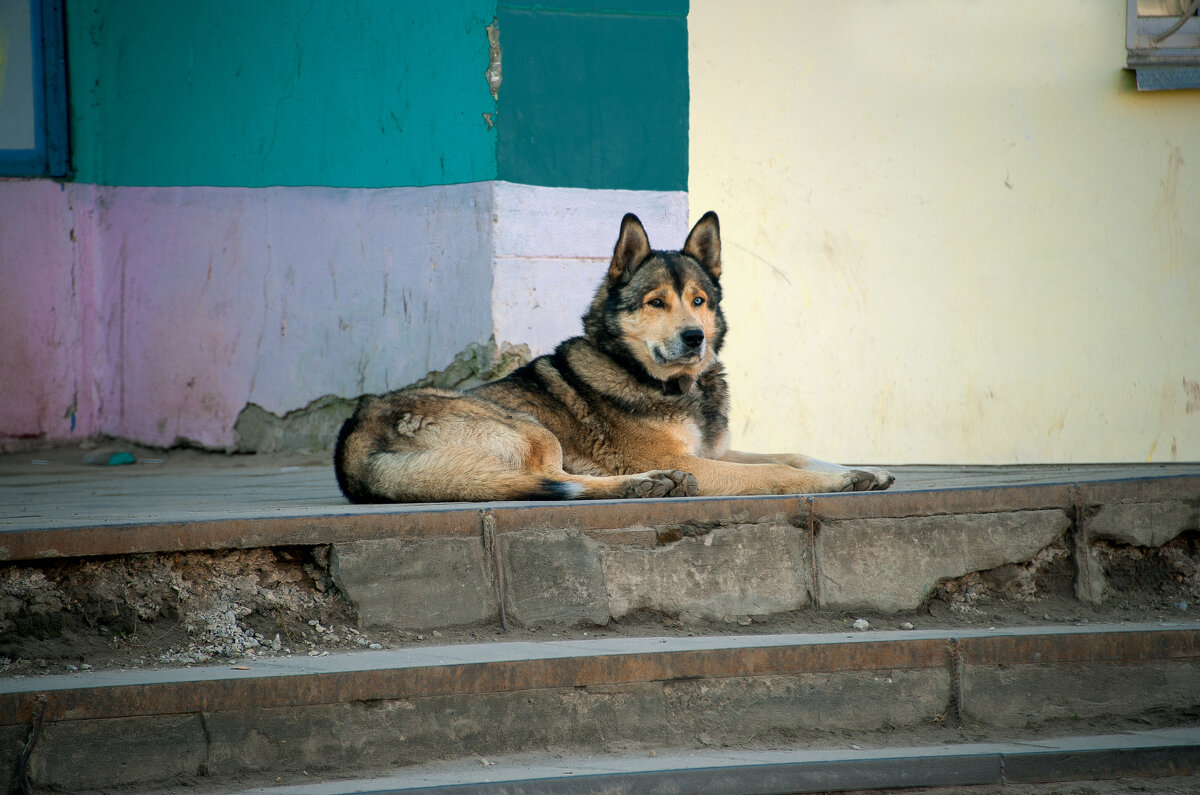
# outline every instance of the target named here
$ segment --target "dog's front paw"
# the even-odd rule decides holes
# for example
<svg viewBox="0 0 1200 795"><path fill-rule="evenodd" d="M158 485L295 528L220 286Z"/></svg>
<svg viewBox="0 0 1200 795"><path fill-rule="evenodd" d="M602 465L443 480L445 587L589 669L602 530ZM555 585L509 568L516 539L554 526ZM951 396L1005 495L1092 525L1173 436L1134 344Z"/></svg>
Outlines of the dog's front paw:
<svg viewBox="0 0 1200 795"><path fill-rule="evenodd" d="M865 467L851 470L848 474L850 482L843 490L850 491L884 490L889 488L895 481L895 477L891 473L884 469L873 467Z"/></svg>
<svg viewBox="0 0 1200 795"><path fill-rule="evenodd" d="M688 473L677 470L656 470L639 474L633 477L625 495L629 497L670 497L695 496L699 490L695 477Z"/></svg>

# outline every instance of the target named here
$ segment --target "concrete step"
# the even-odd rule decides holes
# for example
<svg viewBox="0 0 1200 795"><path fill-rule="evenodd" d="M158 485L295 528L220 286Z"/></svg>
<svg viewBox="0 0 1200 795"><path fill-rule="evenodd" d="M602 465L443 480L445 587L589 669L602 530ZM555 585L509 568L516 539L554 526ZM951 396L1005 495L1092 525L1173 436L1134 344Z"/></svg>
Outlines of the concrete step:
<svg viewBox="0 0 1200 795"><path fill-rule="evenodd" d="M1200 623L976 630L500 643L281 658L198 668L90 672L0 680L0 769L26 777L32 786L80 792L108 787L157 792L171 786L227 787L234 781L264 785L303 775L346 776L449 759L474 759L554 748L574 752L616 747L667 751L706 748L769 748L792 751L850 737L926 736L968 730L981 737L1032 740L1069 727L1155 725L1159 728L1194 727L1200 699ZM1195 752L1175 749L1162 758L1194 765ZM1130 759L1153 757L1145 747ZM979 752L994 762L999 751Z"/></svg>
<svg viewBox="0 0 1200 795"><path fill-rule="evenodd" d="M244 791L272 795L382 795L386 793L442 793L446 795L549 795L688 793L695 795L763 795L892 789L1027 785L1069 782L1097 782L1118 779L1155 779L1140 791L1165 792L1174 782L1191 789L1200 784L1200 728L1190 727L1105 735L1056 737L1024 742L965 743L949 745L803 750L742 750L728 749L632 755L529 755L488 760L482 759L417 766L382 776L260 788Z"/></svg>
<svg viewBox="0 0 1200 795"><path fill-rule="evenodd" d="M277 612L299 586L307 589L298 602L326 601L329 614L303 616L374 631L415 633L489 625L528 630L558 626L603 626L652 613L695 623L750 623L816 609L891 614L920 609L939 591L968 589L1002 598L1010 592L1029 602L1060 593L1092 607L1129 601L1184 611L1200 597L1200 474L1189 471L1164 477L964 487L832 495L478 505L354 506L328 501L301 509L271 504L269 491L302 492L307 472L261 474L271 486L253 485L257 507L225 512L214 507L224 487L234 488L227 472L142 477L142 485L107 494L105 514L55 512L49 501L79 487L71 481L34 484L19 476L41 500L22 509L27 493L13 486L15 508L0 532L0 575L24 583L0 614L0 633L27 624L44 630L69 623L75 602L104 603L108 612L154 622L228 602L260 615ZM114 586L130 575L120 566L134 557L159 580L184 578L176 592L135 603ZM288 550L299 575L272 562L239 563L234 551ZM171 502L171 496L202 491L209 496L194 512ZM214 575L188 581L176 556L187 553L189 565ZM145 505L143 491L152 480L164 502ZM253 589L228 585L251 578ZM64 616L45 615L57 603Z"/></svg>

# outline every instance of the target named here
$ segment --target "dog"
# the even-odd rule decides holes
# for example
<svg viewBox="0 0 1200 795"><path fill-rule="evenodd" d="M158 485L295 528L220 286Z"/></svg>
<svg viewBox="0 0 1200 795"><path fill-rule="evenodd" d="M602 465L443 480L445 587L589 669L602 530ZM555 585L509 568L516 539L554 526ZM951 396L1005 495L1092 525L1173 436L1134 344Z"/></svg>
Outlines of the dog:
<svg viewBox="0 0 1200 795"><path fill-rule="evenodd" d="M365 399L342 427L333 453L337 480L344 495L355 503L535 500L784 494L888 489L895 478L882 468L850 468L798 455L745 453L729 449L727 383L719 355L727 327L721 308L721 247L718 216L710 211L697 222L679 251L652 251L643 225L634 214L624 216L608 271L583 319L583 332L503 378L463 392L432 388L408 388Z"/></svg>

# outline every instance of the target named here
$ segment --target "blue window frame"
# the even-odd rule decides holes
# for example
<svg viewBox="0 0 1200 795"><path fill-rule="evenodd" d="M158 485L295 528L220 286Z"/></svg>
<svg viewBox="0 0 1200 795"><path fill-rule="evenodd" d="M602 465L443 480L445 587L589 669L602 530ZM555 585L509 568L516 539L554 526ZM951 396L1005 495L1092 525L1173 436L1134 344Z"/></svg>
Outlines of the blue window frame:
<svg viewBox="0 0 1200 795"><path fill-rule="evenodd" d="M62 0L0 0L0 176L65 176L68 170L68 147L66 69Z"/></svg>

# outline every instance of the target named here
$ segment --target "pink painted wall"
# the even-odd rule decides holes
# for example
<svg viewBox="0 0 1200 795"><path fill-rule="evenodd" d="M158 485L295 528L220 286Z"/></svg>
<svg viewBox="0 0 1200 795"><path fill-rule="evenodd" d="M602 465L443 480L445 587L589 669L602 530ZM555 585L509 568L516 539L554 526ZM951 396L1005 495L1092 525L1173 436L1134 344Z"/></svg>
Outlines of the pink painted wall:
<svg viewBox="0 0 1200 795"><path fill-rule="evenodd" d="M48 181L0 180L0 440L85 437L98 432L94 363L90 358L84 317L95 317L95 303L88 298L93 285L90 271L81 261L80 250L87 247L89 233L75 228L75 206L85 186L61 185Z"/></svg>
<svg viewBox="0 0 1200 795"><path fill-rule="evenodd" d="M401 386L445 365L469 343L486 340L491 332L490 190L487 184L370 190L319 188L129 188L5 180L0 189L0 442L28 439L59 440L104 433L164 447L185 439L210 447L233 449L233 423L249 401L281 415L328 394L349 396Z"/></svg>

